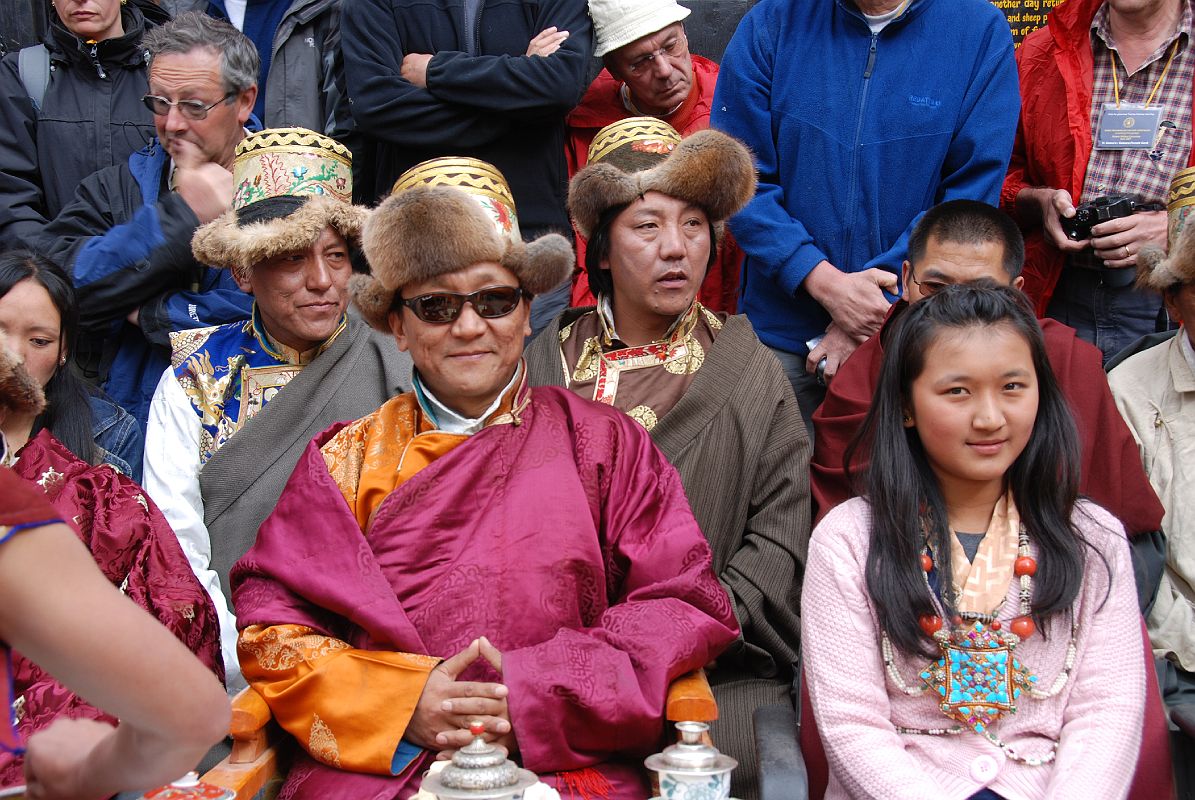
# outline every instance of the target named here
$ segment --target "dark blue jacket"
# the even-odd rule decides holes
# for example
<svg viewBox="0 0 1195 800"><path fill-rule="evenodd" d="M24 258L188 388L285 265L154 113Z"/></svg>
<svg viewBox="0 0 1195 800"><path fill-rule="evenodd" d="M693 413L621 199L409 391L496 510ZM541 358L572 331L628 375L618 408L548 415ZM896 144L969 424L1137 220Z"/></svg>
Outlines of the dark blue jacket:
<svg viewBox="0 0 1195 800"><path fill-rule="evenodd" d="M366 148L375 159L376 183L368 200L387 194L398 175L423 160L451 155L476 157L496 165L510 184L524 235L551 229L567 234L572 231L566 210L565 117L584 94L592 44L592 29L585 0L482 0L475 29L464 31L463 0L355 0L344 4L342 16L344 73L353 121L374 146ZM550 25L569 32L569 38L549 57L524 57L530 39ZM427 89L419 88L399 76L406 53L434 54L427 67Z"/></svg>
<svg viewBox="0 0 1195 800"><path fill-rule="evenodd" d="M761 178L756 196L730 225L745 254L740 310L749 317L760 339L769 346L804 355L807 341L825 332L831 317L801 286L808 273L823 259L846 273L877 267L899 275L912 226L924 211L945 200L967 197L996 205L1009 159L1019 114L1019 90L1011 36L1006 17L987 0L917 0L876 36L850 0L763 0L745 16L723 56L710 124L743 140L756 156Z"/></svg>
<svg viewBox="0 0 1195 800"><path fill-rule="evenodd" d="M84 368L98 368L99 379L108 395L137 419L143 431L153 390L169 362L169 333L176 330L212 326L250 317L252 297L239 290L229 271L198 264L191 253L191 239L199 221L180 195L166 190L170 158L156 141L131 155L127 164L101 170L83 181L74 200L44 229L41 247L70 272L78 292L82 335L79 350L94 357ZM132 310L139 309L139 327L124 321Z"/></svg>

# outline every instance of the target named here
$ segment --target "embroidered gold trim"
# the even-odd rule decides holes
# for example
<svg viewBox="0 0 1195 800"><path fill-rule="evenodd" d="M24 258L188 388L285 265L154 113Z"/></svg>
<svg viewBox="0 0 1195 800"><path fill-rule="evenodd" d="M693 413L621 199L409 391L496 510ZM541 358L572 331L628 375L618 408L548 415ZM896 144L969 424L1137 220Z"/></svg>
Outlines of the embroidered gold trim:
<svg viewBox="0 0 1195 800"><path fill-rule="evenodd" d="M658 422L657 414L649 407L645 405L640 405L633 408L627 412L629 416L644 427L648 431L652 431Z"/></svg>
<svg viewBox="0 0 1195 800"><path fill-rule="evenodd" d="M330 727L317 714L313 714L313 720L309 736L308 750L312 757L321 762L336 767L341 767L339 747L335 736Z"/></svg>

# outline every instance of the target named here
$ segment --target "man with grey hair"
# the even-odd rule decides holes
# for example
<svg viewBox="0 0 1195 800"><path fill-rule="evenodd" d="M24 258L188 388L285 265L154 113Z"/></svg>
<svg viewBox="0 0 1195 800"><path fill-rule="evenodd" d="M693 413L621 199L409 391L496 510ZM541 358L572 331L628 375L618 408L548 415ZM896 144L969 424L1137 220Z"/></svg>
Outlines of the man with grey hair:
<svg viewBox="0 0 1195 800"><path fill-rule="evenodd" d="M257 93L258 53L250 40L227 23L190 12L148 33L143 42L150 54L149 91L143 100L154 116L157 137L122 164L93 173L80 184L75 197L42 232L41 248L70 271L79 292L83 348L90 351L102 387L144 426L155 385L169 362L169 333L175 330L211 326L249 317L253 298L240 291L229 272L197 263L191 252L191 238L197 227L213 220L230 207L235 192L231 170L235 147L243 137Z"/></svg>

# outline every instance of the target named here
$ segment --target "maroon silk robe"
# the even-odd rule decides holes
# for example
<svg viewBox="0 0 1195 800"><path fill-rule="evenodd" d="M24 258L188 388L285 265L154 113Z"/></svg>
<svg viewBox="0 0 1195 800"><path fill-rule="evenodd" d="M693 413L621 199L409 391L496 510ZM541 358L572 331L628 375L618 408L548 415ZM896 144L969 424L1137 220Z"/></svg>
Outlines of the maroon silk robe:
<svg viewBox="0 0 1195 800"><path fill-rule="evenodd" d="M59 516L74 528L107 578L139 606L149 612L223 680L223 666L219 652L219 633L215 609L188 564L175 535L158 508L135 482L108 466L91 466L76 456L44 429L23 447L13 471L31 483L40 485ZM24 740L60 716L97 719L115 723L116 719L91 706L19 653L13 652L13 694L24 699L18 729ZM24 783L22 759L6 753L0 756L0 787Z"/></svg>
<svg viewBox="0 0 1195 800"><path fill-rule="evenodd" d="M1115 515L1123 523L1130 537L1161 528L1163 509L1144 472L1136 444L1115 405L1102 368L1099 351L1076 336L1074 330L1052 319L1040 320L1048 357L1076 421L1082 450L1080 492ZM883 329L853 352L830 384L825 400L814 414L815 447L811 465L811 487L818 521L836 505L855 496L842 463L848 445L862 425L872 401L884 353L882 343ZM857 456L854 472L861 476L868 459ZM906 304L900 303L890 314L884 329Z"/></svg>
<svg viewBox="0 0 1195 800"><path fill-rule="evenodd" d="M501 680L510 688L509 707L523 765L556 784L554 773L595 766L611 787L593 794L640 800L648 794L640 776L642 757L659 747L667 686L673 678L709 662L738 637L738 628L730 601L712 571L710 551L689 509L678 475L639 424L617 411L554 388L535 388L519 423L487 426L399 486L381 503L366 536L329 473L318 448L343 426L334 426L309 446L251 551L233 568L231 580L239 626L299 623L360 648L450 657L484 634L503 652L503 675L475 663L461 680ZM363 800L410 797L433 756L426 752L398 777L343 772L302 755L292 769L282 798L354 797Z"/></svg>

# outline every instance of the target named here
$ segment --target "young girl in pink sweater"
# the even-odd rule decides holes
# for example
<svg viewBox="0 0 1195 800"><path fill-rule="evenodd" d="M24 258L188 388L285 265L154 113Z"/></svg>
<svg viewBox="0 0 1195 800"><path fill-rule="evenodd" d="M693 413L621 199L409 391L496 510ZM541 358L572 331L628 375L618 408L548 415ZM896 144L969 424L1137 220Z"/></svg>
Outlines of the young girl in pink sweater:
<svg viewBox="0 0 1195 800"><path fill-rule="evenodd" d="M827 797L980 799L1075 798L1089 800L1126 796L1140 743L1145 682L1139 617L1127 544L1121 524L1101 508L1077 498L1078 443L1073 420L1048 363L1040 329L1022 293L987 282L944 289L904 311L889 333L877 393L857 443L871 454L865 495L835 508L812 533L803 592L802 642L813 710L831 768Z"/></svg>

